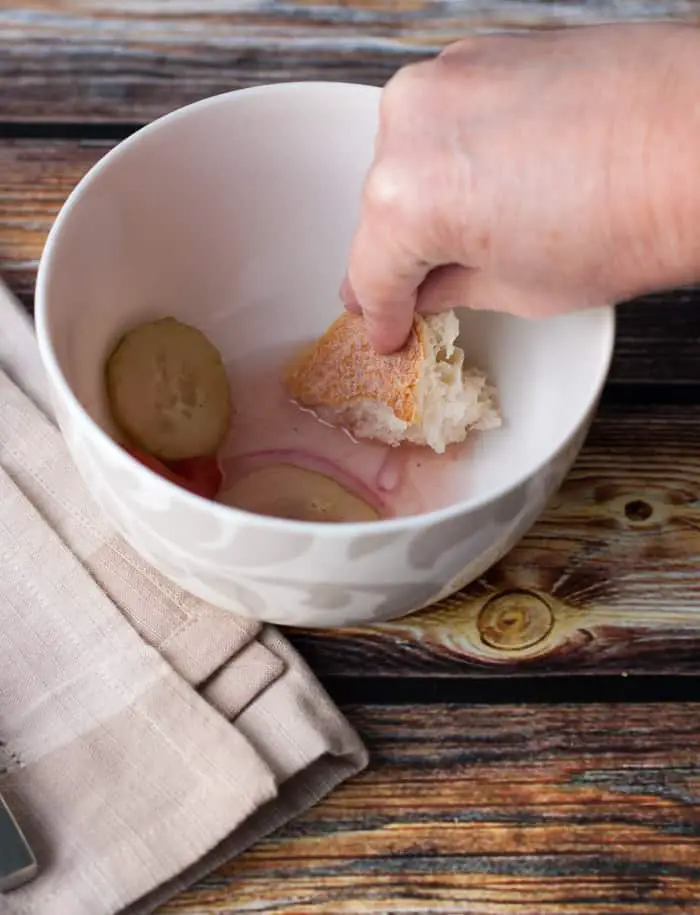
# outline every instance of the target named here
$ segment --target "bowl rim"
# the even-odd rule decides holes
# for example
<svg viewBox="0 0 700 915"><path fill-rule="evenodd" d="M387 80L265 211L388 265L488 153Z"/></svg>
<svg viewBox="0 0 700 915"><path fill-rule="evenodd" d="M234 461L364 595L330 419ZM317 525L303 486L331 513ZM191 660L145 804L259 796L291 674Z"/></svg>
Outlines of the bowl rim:
<svg viewBox="0 0 700 915"><path fill-rule="evenodd" d="M180 498L186 506L201 510L203 506L224 524L232 518L278 533L323 535L337 539L381 533L408 532L434 525L475 511L497 501L535 475L558 456L577 435L595 410L608 377L615 346L616 312L613 305L606 304L594 309L605 317L601 337L602 356L597 373L592 377L585 409L572 426L549 453L504 484L441 508L417 514L363 522L343 522L334 524L300 521L256 514L201 497L172 483L138 462L92 418L73 391L64 374L54 348L49 329L48 289L55 264L54 253L58 238L78 202L89 190L100 174L129 150L166 125L186 118L204 108L222 106L246 96L280 93L301 93L309 90L334 92L338 90L371 94L379 99L380 87L359 83L311 80L264 84L215 94L178 108L151 121L117 143L82 176L64 201L50 229L40 257L37 274L35 301L35 320L38 348L46 371L55 390L115 461L145 476L161 495Z"/></svg>

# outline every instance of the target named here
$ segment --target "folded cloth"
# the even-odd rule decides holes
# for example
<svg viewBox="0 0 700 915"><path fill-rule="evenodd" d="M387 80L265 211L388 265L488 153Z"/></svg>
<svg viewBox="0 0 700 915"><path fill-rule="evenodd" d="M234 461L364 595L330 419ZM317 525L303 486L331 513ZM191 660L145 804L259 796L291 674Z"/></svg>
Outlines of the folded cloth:
<svg viewBox="0 0 700 915"><path fill-rule="evenodd" d="M183 888L313 804L367 763L365 748L298 655L276 630L229 614L191 596L155 572L116 535L83 486L50 415L51 406L30 322L5 289L0 288L0 786L37 856L41 873L34 881L0 898L0 915L145 915Z"/></svg>

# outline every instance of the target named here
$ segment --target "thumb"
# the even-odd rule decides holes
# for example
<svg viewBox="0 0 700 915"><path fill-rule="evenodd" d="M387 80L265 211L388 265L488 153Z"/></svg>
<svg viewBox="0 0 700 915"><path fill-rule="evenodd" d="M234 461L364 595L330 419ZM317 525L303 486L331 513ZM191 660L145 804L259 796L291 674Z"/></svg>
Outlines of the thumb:
<svg viewBox="0 0 700 915"><path fill-rule="evenodd" d="M452 265L438 268L431 272L421 286L417 298L417 310L425 314L436 313L455 308L467 308L480 311L496 311L524 318L542 318L569 311L573 306L561 297L516 287L493 278L478 270Z"/></svg>
<svg viewBox="0 0 700 915"><path fill-rule="evenodd" d="M449 265L436 268L428 274L418 291L417 300L417 310L424 314L440 313L454 308L469 307L480 307L471 303L475 300L475 292L483 301L483 281L479 284L476 278L479 274L474 270L456 265ZM476 289L480 284L482 287L481 291Z"/></svg>

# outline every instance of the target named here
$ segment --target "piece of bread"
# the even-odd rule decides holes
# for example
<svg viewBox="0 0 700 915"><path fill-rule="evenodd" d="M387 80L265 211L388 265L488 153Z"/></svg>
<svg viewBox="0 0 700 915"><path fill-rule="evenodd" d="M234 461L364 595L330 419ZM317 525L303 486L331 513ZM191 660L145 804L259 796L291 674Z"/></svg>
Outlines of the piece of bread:
<svg viewBox="0 0 700 915"><path fill-rule="evenodd" d="M470 429L492 429L502 424L494 400L494 392L481 371L464 368L464 352L454 344L459 332L459 322L453 310L441 314L415 318L411 336L402 351L389 355L380 355L373 349L366 336L364 319L344 312L318 340L298 355L288 368L285 379L290 395L299 405L312 409L321 420L346 428L356 439L375 439L394 446L406 442L430 446L436 453L443 453L448 445L463 441Z"/></svg>

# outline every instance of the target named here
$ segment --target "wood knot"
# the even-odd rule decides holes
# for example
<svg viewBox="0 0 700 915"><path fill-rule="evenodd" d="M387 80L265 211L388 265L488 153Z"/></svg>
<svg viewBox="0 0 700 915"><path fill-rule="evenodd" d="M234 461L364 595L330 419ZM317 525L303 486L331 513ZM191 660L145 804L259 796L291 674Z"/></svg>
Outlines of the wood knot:
<svg viewBox="0 0 700 915"><path fill-rule="evenodd" d="M637 499L626 503L624 507L625 516L632 522L643 522L648 520L653 513L653 508L645 501Z"/></svg>
<svg viewBox="0 0 700 915"><path fill-rule="evenodd" d="M481 610L477 622L478 631L483 642L490 647L504 651L515 651L527 649L542 641L553 630L554 618L551 610L544 600L534 594L524 591L513 591L504 593L490 599Z"/></svg>

